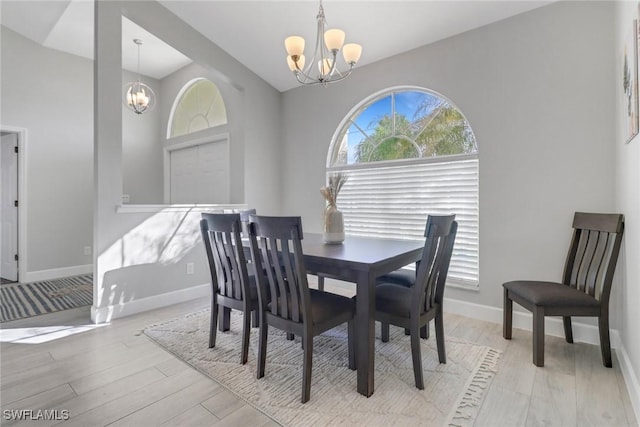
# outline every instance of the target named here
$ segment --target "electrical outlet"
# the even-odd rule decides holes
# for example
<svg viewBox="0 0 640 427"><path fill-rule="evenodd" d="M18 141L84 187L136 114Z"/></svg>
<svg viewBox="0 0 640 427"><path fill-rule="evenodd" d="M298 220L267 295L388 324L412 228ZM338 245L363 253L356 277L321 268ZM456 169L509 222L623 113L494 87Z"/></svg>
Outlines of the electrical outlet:
<svg viewBox="0 0 640 427"><path fill-rule="evenodd" d="M92 250L91 246L85 246L84 249L84 255L91 255Z"/></svg>
<svg viewBox="0 0 640 427"><path fill-rule="evenodd" d="M122 203L129 203L130 201L130 196L127 194L123 194L122 197Z"/></svg>
<svg viewBox="0 0 640 427"><path fill-rule="evenodd" d="M186 274L188 275L190 275L194 274L194 263L192 262L190 262L186 264Z"/></svg>

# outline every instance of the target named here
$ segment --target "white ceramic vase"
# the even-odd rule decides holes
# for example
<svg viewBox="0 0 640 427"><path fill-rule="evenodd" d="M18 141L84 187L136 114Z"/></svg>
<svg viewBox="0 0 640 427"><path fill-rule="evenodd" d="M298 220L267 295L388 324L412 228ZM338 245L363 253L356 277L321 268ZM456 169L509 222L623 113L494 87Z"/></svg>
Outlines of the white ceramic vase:
<svg viewBox="0 0 640 427"><path fill-rule="evenodd" d="M324 223L323 232L324 242L328 244L341 244L345 238L343 216L342 212L333 204L329 204L326 208L324 214Z"/></svg>

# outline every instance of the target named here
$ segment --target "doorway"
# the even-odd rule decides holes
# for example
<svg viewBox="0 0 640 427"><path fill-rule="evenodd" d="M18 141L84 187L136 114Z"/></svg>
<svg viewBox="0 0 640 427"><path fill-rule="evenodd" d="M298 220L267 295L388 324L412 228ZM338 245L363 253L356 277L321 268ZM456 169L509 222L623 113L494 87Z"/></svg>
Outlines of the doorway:
<svg viewBox="0 0 640 427"><path fill-rule="evenodd" d="M26 233L26 211L22 202L25 185L25 161L26 129L4 126L0 126L0 233L0 284L19 282L25 272L25 260L23 256Z"/></svg>
<svg viewBox="0 0 640 427"><path fill-rule="evenodd" d="M0 204L0 262L0 279L2 284L17 282L18 278L18 167L18 133L1 132L0 166L0 185L1 189Z"/></svg>

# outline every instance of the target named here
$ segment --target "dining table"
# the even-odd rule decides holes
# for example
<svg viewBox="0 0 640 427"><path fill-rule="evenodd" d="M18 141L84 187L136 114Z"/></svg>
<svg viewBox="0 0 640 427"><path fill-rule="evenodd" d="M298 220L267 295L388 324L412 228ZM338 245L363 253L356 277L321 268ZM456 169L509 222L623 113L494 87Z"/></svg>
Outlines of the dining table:
<svg viewBox="0 0 640 427"><path fill-rule="evenodd" d="M374 393L375 337L375 300L376 280L381 276L420 260L425 241L402 239L393 239L347 235L341 244L324 244L323 235L318 233L304 233L302 243L305 266L308 273L354 283L356 287L356 350L357 372L357 392L368 397Z"/></svg>

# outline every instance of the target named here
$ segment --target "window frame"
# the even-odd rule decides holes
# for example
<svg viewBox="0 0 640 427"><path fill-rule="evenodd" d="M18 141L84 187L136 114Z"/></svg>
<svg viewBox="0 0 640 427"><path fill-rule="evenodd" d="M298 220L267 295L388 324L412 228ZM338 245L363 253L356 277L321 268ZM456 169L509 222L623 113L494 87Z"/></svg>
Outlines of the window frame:
<svg viewBox="0 0 640 427"><path fill-rule="evenodd" d="M213 129L229 125L229 120L227 110L227 106L221 91L216 83L205 77L197 77L190 80L181 87L174 99L171 107L167 124L166 137L167 140L174 140L180 138L185 138L187 137L209 129ZM173 132L175 115L178 108L187 92L194 86L204 81L212 84L221 99L225 114L225 122L202 129L178 135L172 135Z"/></svg>
<svg viewBox="0 0 640 427"><path fill-rule="evenodd" d="M333 173L355 170L370 170L381 168L443 163L467 160L477 160L477 221L473 224L477 230L476 235L477 248L475 254L477 258L476 280L454 279L448 278L447 286L457 287L472 290L479 290L480 272L480 263L479 244L480 238L479 197L480 193L479 182L479 168L480 158L478 141L468 119L457 105L445 96L433 90L422 87L405 85L386 88L370 95L354 106L342 119L334 132L328 149L325 170L327 176ZM391 114L395 116L396 112L394 102L395 94L399 92L411 92L409 91L422 92L441 98L456 110L464 119L469 126L473 136L475 152L450 155L418 157L412 158L356 163L335 164L334 160L340 159L338 154L345 134L355 119L373 104L387 96L391 96L392 102Z"/></svg>

